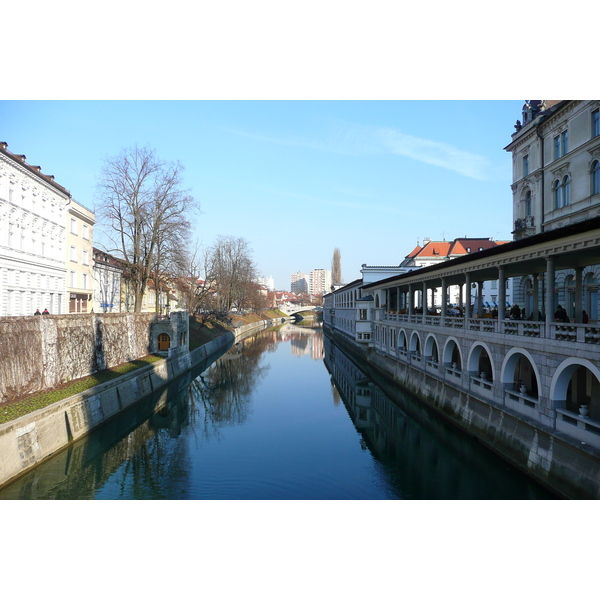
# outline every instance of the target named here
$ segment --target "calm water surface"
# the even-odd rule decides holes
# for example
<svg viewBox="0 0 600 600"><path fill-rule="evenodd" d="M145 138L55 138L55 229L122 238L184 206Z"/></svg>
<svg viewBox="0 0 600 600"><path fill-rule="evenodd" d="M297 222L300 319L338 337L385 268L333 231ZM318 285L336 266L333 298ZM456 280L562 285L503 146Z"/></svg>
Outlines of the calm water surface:
<svg viewBox="0 0 600 600"><path fill-rule="evenodd" d="M544 499L552 496L474 441L426 410L415 398L399 392L391 399L325 336L318 325L286 325L260 333L237 344L210 366L206 364L86 438L60 453L1 492L0 499L486 499ZM168 408L147 418L160 395L169 397Z"/></svg>

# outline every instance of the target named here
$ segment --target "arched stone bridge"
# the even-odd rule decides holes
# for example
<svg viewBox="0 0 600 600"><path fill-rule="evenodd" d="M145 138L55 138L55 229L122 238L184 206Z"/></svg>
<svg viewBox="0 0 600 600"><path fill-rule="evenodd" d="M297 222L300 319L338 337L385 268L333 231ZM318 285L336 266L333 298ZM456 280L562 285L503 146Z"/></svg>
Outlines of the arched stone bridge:
<svg viewBox="0 0 600 600"><path fill-rule="evenodd" d="M319 306L280 306L277 308L289 316L302 312L309 311L319 311L323 308Z"/></svg>

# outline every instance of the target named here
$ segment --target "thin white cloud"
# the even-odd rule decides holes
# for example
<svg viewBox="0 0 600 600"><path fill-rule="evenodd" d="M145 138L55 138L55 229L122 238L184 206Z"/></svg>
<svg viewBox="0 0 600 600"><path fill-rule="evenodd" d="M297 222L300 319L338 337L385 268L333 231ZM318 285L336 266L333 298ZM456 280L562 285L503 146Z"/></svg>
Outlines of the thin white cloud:
<svg viewBox="0 0 600 600"><path fill-rule="evenodd" d="M335 131L330 131L329 137L315 138L289 137L281 138L228 129L229 132L256 140L296 147L306 147L326 152L356 156L376 154L389 154L401 156L446 169L476 180L485 180L490 179L492 168L488 159L478 154L460 149L450 144L422 138L407 134L398 129L383 127L367 126L338 122Z"/></svg>
<svg viewBox="0 0 600 600"><path fill-rule="evenodd" d="M461 150L449 144L420 138L402 133L401 131L389 128L380 128L373 134L379 136L385 146L394 154L405 156L423 162L444 168L474 179L482 180L487 179L487 173L490 167L489 162L486 158L471 152Z"/></svg>

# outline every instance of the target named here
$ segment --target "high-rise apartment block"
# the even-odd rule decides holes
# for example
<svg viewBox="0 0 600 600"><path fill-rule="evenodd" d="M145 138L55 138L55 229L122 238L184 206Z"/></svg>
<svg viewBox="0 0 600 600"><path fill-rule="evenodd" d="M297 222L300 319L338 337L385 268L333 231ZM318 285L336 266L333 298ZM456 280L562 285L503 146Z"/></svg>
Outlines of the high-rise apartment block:
<svg viewBox="0 0 600 600"><path fill-rule="evenodd" d="M309 275L299 271L291 275L291 284L290 291L294 293L308 293L309 289Z"/></svg>
<svg viewBox="0 0 600 600"><path fill-rule="evenodd" d="M310 272L309 279L309 294L316 296L321 296L331 291L331 271L323 269L314 269Z"/></svg>

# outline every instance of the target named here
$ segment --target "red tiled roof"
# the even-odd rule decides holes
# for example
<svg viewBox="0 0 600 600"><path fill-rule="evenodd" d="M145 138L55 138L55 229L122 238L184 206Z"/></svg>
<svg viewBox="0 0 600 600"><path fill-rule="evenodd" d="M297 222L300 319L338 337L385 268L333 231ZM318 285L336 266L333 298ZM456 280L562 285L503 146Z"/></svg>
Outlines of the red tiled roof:
<svg viewBox="0 0 600 600"><path fill-rule="evenodd" d="M447 256L452 243L446 242L435 242L433 241L426 244L418 255L420 257L442 256L443 257Z"/></svg>

